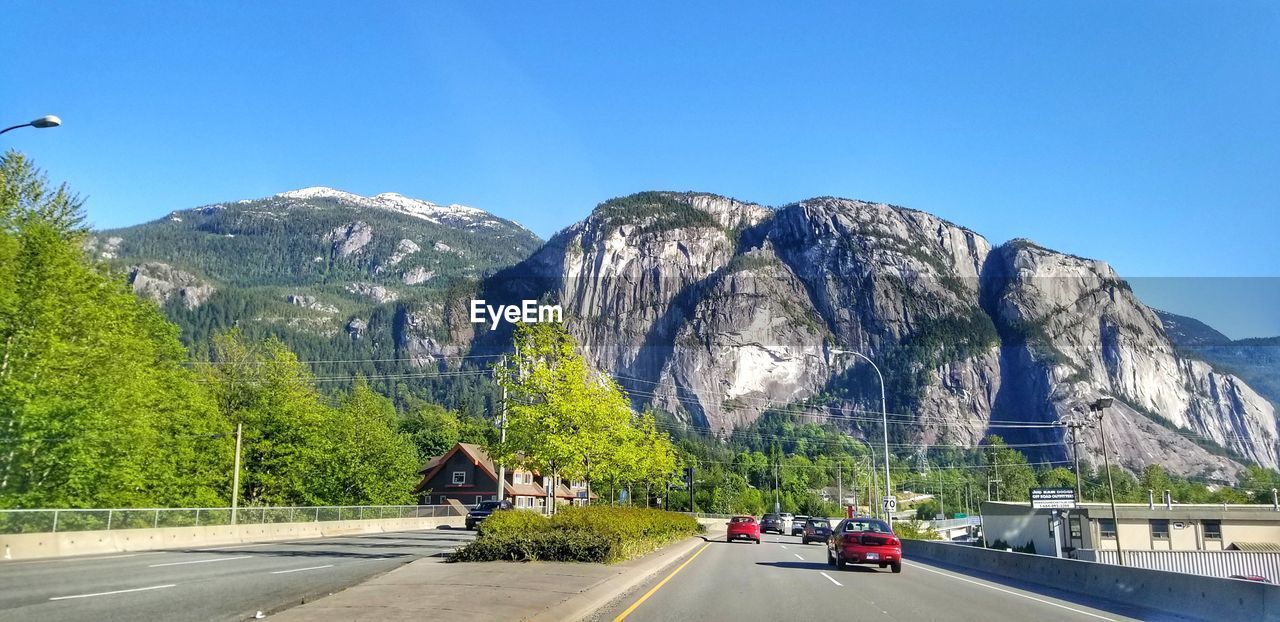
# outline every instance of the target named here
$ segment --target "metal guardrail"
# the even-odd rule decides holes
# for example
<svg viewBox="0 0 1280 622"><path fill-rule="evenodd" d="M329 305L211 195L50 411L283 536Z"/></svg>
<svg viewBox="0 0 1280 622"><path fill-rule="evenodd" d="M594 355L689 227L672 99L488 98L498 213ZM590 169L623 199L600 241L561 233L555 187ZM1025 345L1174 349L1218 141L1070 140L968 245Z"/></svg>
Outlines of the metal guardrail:
<svg viewBox="0 0 1280 622"><path fill-rule="evenodd" d="M0 534L39 533L173 527L232 525L232 508L218 508L120 508L98 509L20 509L0 510ZM247 506L236 509L236 524L258 524L401 518L435 518L459 516L459 512L451 505L406 505L402 506Z"/></svg>

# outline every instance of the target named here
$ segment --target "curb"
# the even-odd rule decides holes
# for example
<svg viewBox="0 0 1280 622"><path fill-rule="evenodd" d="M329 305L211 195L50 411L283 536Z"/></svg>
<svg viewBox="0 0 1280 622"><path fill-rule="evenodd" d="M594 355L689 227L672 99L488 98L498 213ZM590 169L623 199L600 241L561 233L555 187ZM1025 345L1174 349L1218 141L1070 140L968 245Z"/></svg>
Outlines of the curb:
<svg viewBox="0 0 1280 622"><path fill-rule="evenodd" d="M723 537L721 533L709 532L665 547L636 560L632 560L633 566L619 568L614 575L563 601L532 616L527 620L552 622L583 620L618 597L672 566L701 545Z"/></svg>

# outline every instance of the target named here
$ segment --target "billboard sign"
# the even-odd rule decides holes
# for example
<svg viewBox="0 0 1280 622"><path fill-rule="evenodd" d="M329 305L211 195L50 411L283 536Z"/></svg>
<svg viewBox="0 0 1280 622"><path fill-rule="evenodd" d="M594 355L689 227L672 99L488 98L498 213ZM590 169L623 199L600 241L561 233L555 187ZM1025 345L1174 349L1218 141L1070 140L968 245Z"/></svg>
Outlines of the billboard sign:
<svg viewBox="0 0 1280 622"><path fill-rule="evenodd" d="M1074 509L1076 505L1076 499L1075 490L1071 488L1031 488L1030 492L1031 506L1037 509Z"/></svg>

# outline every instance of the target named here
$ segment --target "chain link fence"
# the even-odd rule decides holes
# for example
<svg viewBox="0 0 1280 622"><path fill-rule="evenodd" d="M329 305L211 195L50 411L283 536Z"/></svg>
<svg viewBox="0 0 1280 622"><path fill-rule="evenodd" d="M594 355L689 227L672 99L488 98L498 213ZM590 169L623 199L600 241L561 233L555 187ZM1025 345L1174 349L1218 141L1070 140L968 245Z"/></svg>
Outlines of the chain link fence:
<svg viewBox="0 0 1280 622"><path fill-rule="evenodd" d="M460 516L459 510L450 505L408 505L404 506L299 506L283 507L249 506L236 509L234 518L232 508L144 508L0 510L0 534L37 533L176 527L213 526L242 524L294 523L402 518L439 518Z"/></svg>

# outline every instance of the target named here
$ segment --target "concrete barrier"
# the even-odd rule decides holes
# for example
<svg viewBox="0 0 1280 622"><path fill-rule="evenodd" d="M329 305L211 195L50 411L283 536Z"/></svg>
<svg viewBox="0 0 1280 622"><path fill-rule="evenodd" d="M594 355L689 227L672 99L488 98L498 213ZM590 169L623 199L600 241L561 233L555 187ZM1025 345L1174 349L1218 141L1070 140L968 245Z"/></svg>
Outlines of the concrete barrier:
<svg viewBox="0 0 1280 622"><path fill-rule="evenodd" d="M118 553L164 549L177 549L385 532L430 529L445 526L463 528L464 516L434 518L405 518L289 523L244 524L233 526L214 526L141 529L0 535L0 558L15 560L82 555Z"/></svg>
<svg viewBox="0 0 1280 622"><path fill-rule="evenodd" d="M1261 583L1112 565L1092 562L986 549L971 546L929 541L903 540L904 557L938 561L1024 582L1178 615L1209 619L1223 619L1224 615L1237 620L1280 620L1280 586Z"/></svg>

